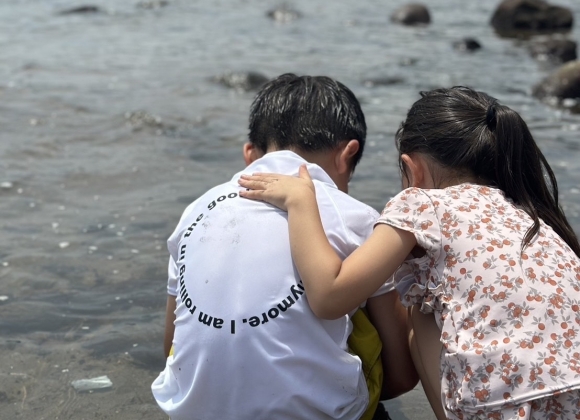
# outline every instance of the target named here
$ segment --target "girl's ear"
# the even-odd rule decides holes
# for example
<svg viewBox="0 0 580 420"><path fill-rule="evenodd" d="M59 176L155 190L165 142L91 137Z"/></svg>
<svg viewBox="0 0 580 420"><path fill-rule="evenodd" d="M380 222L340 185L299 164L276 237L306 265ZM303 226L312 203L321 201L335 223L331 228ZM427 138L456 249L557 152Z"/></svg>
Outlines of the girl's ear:
<svg viewBox="0 0 580 420"><path fill-rule="evenodd" d="M421 155L413 153L412 155L406 154L401 154L401 160L406 169L406 174L409 184L405 187L424 187L424 183L426 175L426 168L424 159L422 159Z"/></svg>

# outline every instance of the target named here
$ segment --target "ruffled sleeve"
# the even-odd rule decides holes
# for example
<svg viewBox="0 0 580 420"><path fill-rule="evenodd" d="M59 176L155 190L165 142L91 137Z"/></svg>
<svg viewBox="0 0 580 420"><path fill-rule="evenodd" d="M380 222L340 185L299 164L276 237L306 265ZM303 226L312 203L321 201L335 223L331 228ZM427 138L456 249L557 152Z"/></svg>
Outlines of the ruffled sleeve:
<svg viewBox="0 0 580 420"><path fill-rule="evenodd" d="M425 255L417 258L410 256L401 266L394 275L395 285L403 304L407 306L421 304L421 312L428 313L443 310L444 292L438 268L438 263L441 256L441 231L436 209L440 201L432 199L423 189L409 188L400 193L388 202L376 223L383 223L413 233L417 241L417 245L425 251Z"/></svg>

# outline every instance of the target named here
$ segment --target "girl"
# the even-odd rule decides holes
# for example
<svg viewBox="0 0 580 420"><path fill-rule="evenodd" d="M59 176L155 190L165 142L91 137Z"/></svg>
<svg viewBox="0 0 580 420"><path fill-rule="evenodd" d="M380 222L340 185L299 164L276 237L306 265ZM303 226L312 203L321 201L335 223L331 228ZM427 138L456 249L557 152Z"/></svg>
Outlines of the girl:
<svg viewBox="0 0 580 420"><path fill-rule="evenodd" d="M407 306L418 305L422 313L434 313L441 347L420 347L417 362L427 394L439 393L441 402L432 403L440 419L580 419L580 244L559 206L556 178L520 115L484 93L461 87L426 92L412 107L396 135L404 190L388 202L369 240L342 262L329 245L319 219L313 185L304 167L297 178L268 174L241 177L240 185L249 189L241 193L244 197L263 200L288 211L292 253L313 311L322 318L336 318L349 312L377 290L386 277L393 275L401 298ZM439 364L437 384L430 380L429 364L422 371L420 361L435 357ZM428 324L414 330L418 345L429 337Z"/></svg>

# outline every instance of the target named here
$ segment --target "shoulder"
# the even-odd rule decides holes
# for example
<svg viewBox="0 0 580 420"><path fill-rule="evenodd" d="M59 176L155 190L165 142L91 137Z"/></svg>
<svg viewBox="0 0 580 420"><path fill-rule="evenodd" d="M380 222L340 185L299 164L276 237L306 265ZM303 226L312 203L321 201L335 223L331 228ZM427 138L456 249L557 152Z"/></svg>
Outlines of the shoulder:
<svg viewBox="0 0 580 420"><path fill-rule="evenodd" d="M375 209L339 190L335 187L322 183L315 182L319 212L325 230L330 241L338 246L339 242L347 246L348 250L345 250L344 255L347 255L355 249L350 246L360 246L371 234L375 223L379 215Z"/></svg>
<svg viewBox="0 0 580 420"><path fill-rule="evenodd" d="M382 211L382 215L389 212L396 211L405 214L411 211L419 210L421 212L428 208L437 207L442 198L441 192L444 190L428 190L414 187L412 188L408 188L403 190L389 200Z"/></svg>
<svg viewBox="0 0 580 420"><path fill-rule="evenodd" d="M321 217L323 217L323 211L329 213L337 213L348 221L352 218L361 218L373 221L378 217L378 212L370 206L341 191L324 183L315 182L318 202L321 209Z"/></svg>
<svg viewBox="0 0 580 420"><path fill-rule="evenodd" d="M228 198L228 193L235 191L237 197L237 191L228 182L214 187L207 191L187 206L183 212L175 229L169 238L167 242L177 242L179 241L184 230L197 218L201 217L212 209L220 200L224 200Z"/></svg>

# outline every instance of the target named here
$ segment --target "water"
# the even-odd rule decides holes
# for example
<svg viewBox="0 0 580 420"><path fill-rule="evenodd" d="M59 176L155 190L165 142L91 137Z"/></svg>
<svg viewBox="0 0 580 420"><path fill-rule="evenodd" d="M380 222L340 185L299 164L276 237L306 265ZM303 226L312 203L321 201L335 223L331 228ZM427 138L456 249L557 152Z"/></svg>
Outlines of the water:
<svg viewBox="0 0 580 420"><path fill-rule="evenodd" d="M161 348L164 318L166 263L165 241L186 205L204 191L243 167L241 149L247 133L247 114L254 92L233 91L210 80L227 71L256 71L270 77L286 72L329 75L348 85L362 101L369 128L367 151L351 185L352 195L378 209L400 188L393 136L408 107L418 98L418 91L460 84L486 91L521 112L553 166L560 183L562 203L576 231L580 233L580 169L579 116L545 106L530 96L531 87L550 71L530 58L522 42L498 38L487 23L497 2L469 2L454 0L431 2L433 24L423 29L393 26L387 18L400 1L382 5L372 0L321 2L297 0L287 5L301 12L302 18L281 25L265 16L278 2L170 0L166 7L146 9L133 2L99 1L101 13L60 15L60 11L84 4L69 0L50 1L14 0L0 4L0 99L0 232L0 419L165 419L152 400L148 386L163 364ZM431 418L419 389L388 404L394 419ZM113 391L76 394L70 381L105 375L113 381ZM456 53L450 43L467 35L479 39L484 49L474 54ZM401 82L385 86L369 86L363 81L379 77L398 78ZM557 2L573 9L579 23L580 8L573 0ZM569 36L578 41L578 29Z"/></svg>

